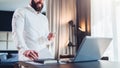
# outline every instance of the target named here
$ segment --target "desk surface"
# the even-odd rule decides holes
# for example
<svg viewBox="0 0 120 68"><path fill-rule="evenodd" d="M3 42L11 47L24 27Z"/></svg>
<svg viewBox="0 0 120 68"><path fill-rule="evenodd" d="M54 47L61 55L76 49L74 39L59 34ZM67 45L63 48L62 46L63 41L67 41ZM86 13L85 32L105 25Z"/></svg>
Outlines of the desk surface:
<svg viewBox="0 0 120 68"><path fill-rule="evenodd" d="M19 62L20 65L27 66L29 68L120 68L120 62L116 62L104 61L94 61L90 62L84 62L74 63L60 64L54 64L56 63L52 64L43 64L45 65L37 64L38 65L29 63L23 62Z"/></svg>

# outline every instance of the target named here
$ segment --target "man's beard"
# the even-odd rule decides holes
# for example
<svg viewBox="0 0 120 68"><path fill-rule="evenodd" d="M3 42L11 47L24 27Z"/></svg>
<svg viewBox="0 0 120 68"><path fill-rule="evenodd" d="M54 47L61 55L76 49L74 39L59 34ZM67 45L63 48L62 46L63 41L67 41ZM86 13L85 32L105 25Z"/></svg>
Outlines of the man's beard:
<svg viewBox="0 0 120 68"><path fill-rule="evenodd" d="M34 0L32 0L31 5L36 11L41 11L43 7L43 3L41 7L37 7L37 4L39 4L39 2L37 3L34 2Z"/></svg>

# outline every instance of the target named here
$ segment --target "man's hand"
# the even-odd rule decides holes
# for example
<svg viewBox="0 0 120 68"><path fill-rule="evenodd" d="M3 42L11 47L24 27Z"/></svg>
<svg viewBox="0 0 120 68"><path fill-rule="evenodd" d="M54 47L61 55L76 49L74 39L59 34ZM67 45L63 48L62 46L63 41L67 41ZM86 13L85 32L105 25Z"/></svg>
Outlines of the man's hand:
<svg viewBox="0 0 120 68"><path fill-rule="evenodd" d="M22 54L32 60L37 60L38 58L38 53L36 51L32 50L27 50Z"/></svg>
<svg viewBox="0 0 120 68"><path fill-rule="evenodd" d="M54 34L53 33L49 33L48 37L47 37L49 41L54 39Z"/></svg>

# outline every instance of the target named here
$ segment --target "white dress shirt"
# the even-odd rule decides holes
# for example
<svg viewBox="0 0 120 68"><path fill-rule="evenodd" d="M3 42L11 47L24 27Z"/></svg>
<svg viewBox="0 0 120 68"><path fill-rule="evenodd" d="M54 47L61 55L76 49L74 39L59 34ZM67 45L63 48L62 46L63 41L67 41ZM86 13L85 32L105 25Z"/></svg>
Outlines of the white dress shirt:
<svg viewBox="0 0 120 68"><path fill-rule="evenodd" d="M37 13L31 6L27 6L27 7L17 9L14 13L12 21L12 28L13 38L18 48L20 48L19 55L19 60L27 60L22 58L24 57L23 54L24 50L34 50L39 51L47 47L45 46L49 44L48 38L47 40L47 37L49 33L48 25L48 21L47 17L40 13Z"/></svg>

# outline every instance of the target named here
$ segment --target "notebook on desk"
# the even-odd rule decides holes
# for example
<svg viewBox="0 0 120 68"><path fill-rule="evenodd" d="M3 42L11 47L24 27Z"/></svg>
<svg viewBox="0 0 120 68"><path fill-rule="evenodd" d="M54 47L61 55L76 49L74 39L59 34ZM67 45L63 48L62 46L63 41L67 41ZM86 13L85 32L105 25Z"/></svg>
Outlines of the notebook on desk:
<svg viewBox="0 0 120 68"><path fill-rule="evenodd" d="M48 48L45 48L39 51L40 54L39 59L33 61L35 62L44 64L49 63L57 63L57 62L54 58L54 57L51 53Z"/></svg>
<svg viewBox="0 0 120 68"><path fill-rule="evenodd" d="M68 62L76 62L89 61L93 61L100 60L104 53L106 49L109 45L112 39L112 38L98 37L96 37L86 36L83 40L79 47L75 57L71 59L68 60Z"/></svg>

